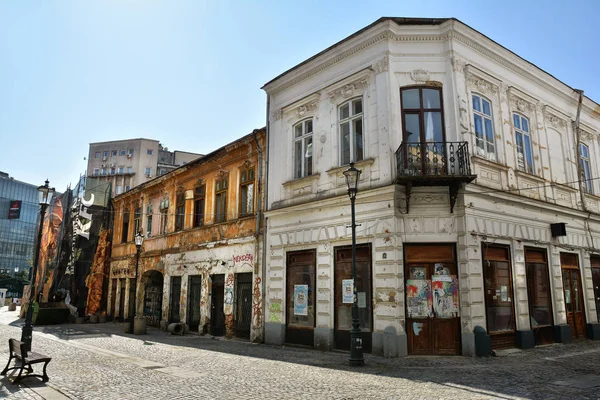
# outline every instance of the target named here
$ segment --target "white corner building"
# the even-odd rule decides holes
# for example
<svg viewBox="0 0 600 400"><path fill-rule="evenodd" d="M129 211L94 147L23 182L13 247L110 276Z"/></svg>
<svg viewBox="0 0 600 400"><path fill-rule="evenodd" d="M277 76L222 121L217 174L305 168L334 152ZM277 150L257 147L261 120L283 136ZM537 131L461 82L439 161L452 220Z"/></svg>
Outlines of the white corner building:
<svg viewBox="0 0 600 400"><path fill-rule="evenodd" d="M528 348L540 344L585 339L600 339L600 179L600 105L457 19L382 18L268 82L263 88L268 96L268 188L266 220L265 337L266 343L297 343L324 349L349 349L352 301L357 301L364 351L389 357L417 354L476 355L476 330L495 348L512 347ZM361 172L356 199L357 277L352 281L351 210L344 173L352 161Z"/></svg>

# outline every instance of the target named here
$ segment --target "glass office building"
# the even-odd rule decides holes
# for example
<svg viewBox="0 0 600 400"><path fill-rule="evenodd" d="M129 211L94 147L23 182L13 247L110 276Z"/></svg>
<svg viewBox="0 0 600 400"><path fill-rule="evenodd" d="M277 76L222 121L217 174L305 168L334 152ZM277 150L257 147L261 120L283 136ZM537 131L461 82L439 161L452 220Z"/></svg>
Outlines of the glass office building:
<svg viewBox="0 0 600 400"><path fill-rule="evenodd" d="M21 182L0 171L0 273L7 273L12 275L16 272L29 270L32 262L36 230L39 210L37 185Z"/></svg>

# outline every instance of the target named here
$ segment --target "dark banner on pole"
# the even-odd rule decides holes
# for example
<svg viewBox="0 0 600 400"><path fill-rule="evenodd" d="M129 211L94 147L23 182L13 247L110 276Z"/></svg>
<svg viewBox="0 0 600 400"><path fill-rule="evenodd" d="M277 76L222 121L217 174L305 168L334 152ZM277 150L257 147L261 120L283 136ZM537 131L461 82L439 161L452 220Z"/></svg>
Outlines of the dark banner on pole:
<svg viewBox="0 0 600 400"><path fill-rule="evenodd" d="M20 217L22 200L11 200L10 202L10 206L8 215L8 219L19 219Z"/></svg>

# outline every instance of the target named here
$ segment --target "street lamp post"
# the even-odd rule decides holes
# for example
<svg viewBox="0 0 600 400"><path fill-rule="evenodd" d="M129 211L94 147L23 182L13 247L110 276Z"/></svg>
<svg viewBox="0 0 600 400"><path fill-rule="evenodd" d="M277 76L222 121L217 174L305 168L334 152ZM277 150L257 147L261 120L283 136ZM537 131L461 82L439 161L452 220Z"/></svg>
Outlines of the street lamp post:
<svg viewBox="0 0 600 400"><path fill-rule="evenodd" d="M144 238L139 232L135 234L136 255L135 276L134 280L133 295L133 315L129 318L131 319L130 324L130 333L133 334L134 332L134 321L137 314L137 288L138 274L139 258Z"/></svg>
<svg viewBox="0 0 600 400"><path fill-rule="evenodd" d="M364 365L362 345L362 334L360 329L360 325L358 313L357 287L356 249L356 232L355 211L355 201L358 190L358 184L361 171L355 168L352 161L349 167L344 173L348 189L348 194L351 201L351 217L352 239L352 268L353 290L352 319L352 327L350 333L351 338L350 349L350 356L349 363L353 366L360 366Z"/></svg>
<svg viewBox="0 0 600 400"><path fill-rule="evenodd" d="M32 273L30 277L30 289L28 305L25 321L25 324L22 329L21 342L24 342L28 351L31 351L32 337L32 321L35 296L35 292L36 278L38 266L44 219L46 210L50 203L56 189L49 187L49 181L45 180L45 185L38 187L38 201L40 205L40 223L38 229L37 243Z"/></svg>

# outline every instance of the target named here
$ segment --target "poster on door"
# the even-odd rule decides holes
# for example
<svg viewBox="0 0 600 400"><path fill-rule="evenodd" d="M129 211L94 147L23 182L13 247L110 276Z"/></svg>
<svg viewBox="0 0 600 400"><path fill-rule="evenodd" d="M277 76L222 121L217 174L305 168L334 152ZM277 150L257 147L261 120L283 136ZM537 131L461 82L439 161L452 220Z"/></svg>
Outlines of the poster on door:
<svg viewBox="0 0 600 400"><path fill-rule="evenodd" d="M308 315L308 285L294 285L294 315L300 315L304 316Z"/></svg>
<svg viewBox="0 0 600 400"><path fill-rule="evenodd" d="M345 304L353 304L354 302L354 294L353 279L346 279L342 280L342 287L343 301L341 301Z"/></svg>
<svg viewBox="0 0 600 400"><path fill-rule="evenodd" d="M458 294L458 280L455 275L448 276L442 275L432 275L432 282L433 309L437 318L453 318L458 316L459 308L458 301L459 303Z"/></svg>
<svg viewBox="0 0 600 400"><path fill-rule="evenodd" d="M406 280L407 305L408 317L411 318L427 318L432 316L432 304L431 281L423 279L418 279L414 280Z"/></svg>

